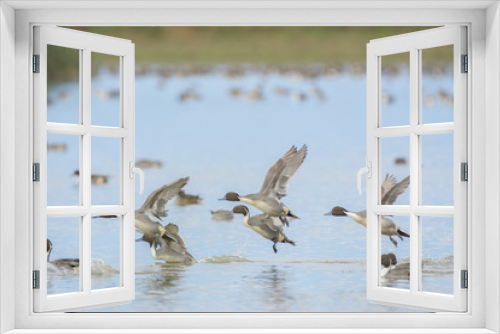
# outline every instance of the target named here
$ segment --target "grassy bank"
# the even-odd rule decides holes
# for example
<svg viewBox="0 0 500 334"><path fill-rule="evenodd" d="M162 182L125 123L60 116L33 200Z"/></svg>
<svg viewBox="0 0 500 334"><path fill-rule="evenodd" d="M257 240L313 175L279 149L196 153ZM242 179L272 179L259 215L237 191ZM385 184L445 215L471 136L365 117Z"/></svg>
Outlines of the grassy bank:
<svg viewBox="0 0 500 334"><path fill-rule="evenodd" d="M136 46L136 63L141 64L228 64L251 63L278 64L330 63L365 63L366 45L370 40L425 29L420 27L70 27L79 30L132 40ZM429 60L438 63L447 61L451 55L436 48L427 54ZM49 58L53 64L62 64L62 55ZM403 57L392 57L391 62L401 62ZM97 62L108 62L103 58L95 57Z"/></svg>

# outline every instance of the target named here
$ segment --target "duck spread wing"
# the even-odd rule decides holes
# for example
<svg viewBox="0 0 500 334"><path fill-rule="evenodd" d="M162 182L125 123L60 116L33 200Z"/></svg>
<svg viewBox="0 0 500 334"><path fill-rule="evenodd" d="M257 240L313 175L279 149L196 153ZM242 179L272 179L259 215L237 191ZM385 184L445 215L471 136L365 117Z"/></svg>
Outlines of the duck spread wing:
<svg viewBox="0 0 500 334"><path fill-rule="evenodd" d="M386 176L381 186L381 198L384 198L385 194L386 194L395 186L396 182L397 184L395 176L393 175L386 174Z"/></svg>
<svg viewBox="0 0 500 334"><path fill-rule="evenodd" d="M308 148L305 144L303 147L285 161L285 167L283 171L280 175L275 185L274 190L275 196L279 199L286 196L289 182L290 178L294 175L305 159L307 155Z"/></svg>
<svg viewBox="0 0 500 334"><path fill-rule="evenodd" d="M189 179L187 176L186 178L182 178L161 187L152 192L146 200L143 205L139 210L146 211L152 211L156 216L166 217L167 213L166 206L169 200L176 196L179 192L187 183Z"/></svg>
<svg viewBox="0 0 500 334"><path fill-rule="evenodd" d="M388 190L380 196L382 196L381 204L384 205L392 205L397 199L408 187L410 183L410 176L407 176L407 177L398 183L395 183L390 189L386 189Z"/></svg>
<svg viewBox="0 0 500 334"><path fill-rule="evenodd" d="M275 186L277 183L280 176L285 168L285 159L281 158L269 169L261 189L260 193L264 194L268 194L274 190Z"/></svg>

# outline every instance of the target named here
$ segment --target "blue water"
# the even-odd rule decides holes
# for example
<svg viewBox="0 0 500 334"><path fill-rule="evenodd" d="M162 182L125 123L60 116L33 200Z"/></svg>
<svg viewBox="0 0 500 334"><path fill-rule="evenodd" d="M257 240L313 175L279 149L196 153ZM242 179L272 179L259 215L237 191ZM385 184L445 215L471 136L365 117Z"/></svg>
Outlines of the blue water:
<svg viewBox="0 0 500 334"><path fill-rule="evenodd" d="M172 202L168 204L169 215L163 222L177 224L189 250L199 262L192 265L163 264L151 258L148 243L136 243L136 299L129 304L92 310L102 312L402 312L411 310L368 303L366 299L366 229L348 218L324 216L334 206L340 205L352 211L364 210L366 203L365 196L356 192L356 172L365 165L366 147L366 77L351 75L348 71L336 76L322 76L312 79L251 71L239 78L227 79L220 68L205 75L163 77L155 70L136 78L136 160L149 159L163 161L163 168L146 170L144 195L136 195L136 208L140 207L151 191L181 177L190 176L185 192L199 195L204 199L200 205L178 207ZM231 209L234 203L217 200L230 190L245 195L259 190L269 167L293 145L310 147L307 158L291 180L288 194L283 200L299 218L284 233L298 245L279 244L277 255L271 250L272 243L243 226L241 215L228 222L211 221L210 210ZM427 291L452 293L453 251L453 219L427 217L423 225L423 256L428 264L424 269L423 288ZM453 134L423 140L423 199L427 205L453 205L452 154ZM78 167L79 140L65 135L49 135L48 143L63 142L67 144L66 152L48 152L49 205L75 205L78 201L78 182L73 173ZM119 286L119 275L114 271L99 271L103 262L119 270L119 224L117 219L97 219L92 224L92 256L96 261L92 288ZM92 186L92 204L119 204L119 143L114 138L97 138L92 141L92 173L109 175L108 184ZM92 125L115 124L117 99L100 99L95 93L97 88L115 89L119 78L105 68L92 81L93 96ZM71 110L78 102L78 83L53 86L48 94L55 100L48 108L48 121L72 122ZM383 115L399 126L409 117L402 112L408 104L407 95L400 92L408 80L407 70L403 67L398 76L383 79L384 92L394 95L393 102L384 106ZM394 174L399 181L409 174L409 165L394 165L395 158L410 159L408 138L392 138L382 143L382 174ZM51 258L78 257L78 249L66 237L77 232L79 227L59 229L60 224L49 224L48 234L54 246ZM51 275L49 293L57 293L78 290L78 274ZM426 109L426 123L453 119L453 107L438 101ZM425 91L437 97L439 88L452 93L453 77L446 75L424 78ZM401 263L409 260L409 239L394 245L383 236L381 252L394 252ZM252 102L244 96L234 98L228 93L233 87L247 92L258 85L262 88L264 100ZM307 100L295 103L290 96L280 96L273 92L276 87L307 94ZM194 89L201 98L197 101L180 101L179 96L185 89ZM410 231L408 217L393 217L403 231ZM324 92L326 98L322 102L310 93L312 84ZM405 289L409 288L409 280L398 280L386 284ZM407 204L409 197L406 191L395 204ZM69 93L66 99L57 99L61 91ZM252 214L259 214L258 209L250 208Z"/></svg>

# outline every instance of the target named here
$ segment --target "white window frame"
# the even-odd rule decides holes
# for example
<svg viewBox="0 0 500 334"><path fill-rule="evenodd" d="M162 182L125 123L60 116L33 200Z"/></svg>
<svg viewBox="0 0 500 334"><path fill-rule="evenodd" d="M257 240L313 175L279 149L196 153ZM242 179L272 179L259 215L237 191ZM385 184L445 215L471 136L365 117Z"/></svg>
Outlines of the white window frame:
<svg viewBox="0 0 500 334"><path fill-rule="evenodd" d="M148 2L78 1L74 2L26 1L7 1L0 3L0 70L0 180L2 184L0 191L0 294L0 328L2 332L15 329L14 333L36 333L38 329L51 329L50 333L68 333L85 328L90 332L101 333L116 329L120 332L143 333L149 328L172 333L177 328L190 328L194 332L236 332L235 328L259 328L251 332L283 332L283 328L302 328L294 332L369 333L491 333L500 332L499 244L500 198L500 97L500 13L497 1L433 1L363 2L325 1L263 2L257 1L221 2L217 1L197 2ZM32 313L31 265L27 260L32 242L32 213L30 172L32 151L31 89L30 60L32 40L31 32L33 24L82 25L352 25L422 25L431 26L463 23L469 27L470 55L469 98L470 168L469 199L470 240L468 309L467 313L387 314L177 314L36 314ZM486 253L489 258L487 267L484 257Z"/></svg>
<svg viewBox="0 0 500 334"><path fill-rule="evenodd" d="M135 202L134 175L132 171L135 153L134 97L135 59L134 44L127 40L62 28L41 25L34 27L34 53L39 55L39 73L33 74L34 92L34 148L34 162L40 164L39 181L33 184L34 204L33 230L34 234L34 269L39 271L39 289L34 290L34 312L86 309L106 304L120 304L129 302L135 298L135 229L134 222ZM80 261L79 280L79 288L77 292L47 295L47 221L48 217L76 217L80 220L79 229L79 257ZM47 122L47 45L70 48L79 51L79 124ZM79 189L80 195L78 206L47 206L47 134L60 134L77 136L80 143L79 157L80 163ZM91 290L91 217L97 215L117 215L120 226L119 233L119 247L120 273L119 286L111 288ZM119 58L120 90L119 127L112 127L92 125L91 96L91 81L92 53L108 54ZM113 205L91 205L91 172L92 138L115 138L119 140L120 202Z"/></svg>
<svg viewBox="0 0 500 334"><path fill-rule="evenodd" d="M467 290L461 287L461 270L467 269L467 190L468 182L461 181L461 163L467 163L467 130L466 126L467 106L467 73L461 73L461 55L467 54L466 26L452 25L446 27L442 27L373 40L367 45L367 160L371 170L372 177L367 179L367 291L368 299L375 302L412 307L427 310L466 311ZM428 124L422 123L422 50L445 46L451 45L453 49L453 63L454 93L453 122ZM440 217L451 217L453 221L453 255L454 269L452 281L453 294L443 294L422 291L422 229L421 220L423 216ZM431 206L422 204L422 144L421 139L423 135L453 134L453 173L454 206ZM392 216L402 215L410 218L410 289L401 289L383 286L380 281L381 273L380 259L381 253L381 236L379 220L381 215ZM382 56L409 53L409 77L410 85L409 124L398 126L383 127L381 102ZM411 181L409 205L381 205L380 191L385 171L382 170L381 160L383 138L391 137L409 139L409 160Z"/></svg>

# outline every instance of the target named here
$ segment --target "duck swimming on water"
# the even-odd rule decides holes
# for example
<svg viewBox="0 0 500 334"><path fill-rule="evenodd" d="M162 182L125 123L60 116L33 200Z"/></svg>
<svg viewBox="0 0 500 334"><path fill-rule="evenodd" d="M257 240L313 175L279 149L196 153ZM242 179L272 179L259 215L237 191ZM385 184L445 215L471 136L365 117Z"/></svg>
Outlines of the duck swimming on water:
<svg viewBox="0 0 500 334"><path fill-rule="evenodd" d="M233 213L244 214L243 221L244 225L249 228L253 230L259 234L263 237L273 242L273 250L276 254L278 250L276 246L277 243L288 243L295 246L295 242L287 238L283 231L283 223L278 218L270 216L266 214L261 214L251 217L249 212L248 207L241 205L233 208Z"/></svg>
<svg viewBox="0 0 500 334"><path fill-rule="evenodd" d="M396 182L396 178L392 175L387 175L381 187L381 205L392 205L401 194L408 188L410 181L410 176L408 176L399 183ZM403 237L410 238L409 234L401 230L397 224L396 224L390 219L385 216L381 216L381 233L388 236L392 243L397 247L397 243L391 236L398 236L403 242ZM366 227L367 223L367 214L366 210L355 212L349 211L342 207L338 206L332 209L331 212L324 214L326 215L341 216L346 216L352 219L358 223Z"/></svg>
<svg viewBox="0 0 500 334"><path fill-rule="evenodd" d="M77 258L65 258L59 259L52 261L50 261L50 256L52 249L52 243L48 238L47 240L47 262L48 262L54 265L59 269L62 270L62 269L69 270L78 270L79 268L79 259Z"/></svg>
<svg viewBox="0 0 500 334"><path fill-rule="evenodd" d="M175 204L179 206L194 205L199 204L201 203L202 199L199 195L195 195L187 194L182 190L180 191L179 191L178 195L175 200Z"/></svg>
<svg viewBox="0 0 500 334"><path fill-rule="evenodd" d="M301 165L307 155L307 147L305 144L299 151L294 145L269 169L261 189L258 193L241 196L234 192L229 192L220 200L236 201L240 201L253 206L272 217L278 217L285 225L289 225L287 217L299 218L293 214L287 206L279 200L287 195L288 184L290 179Z"/></svg>
<svg viewBox="0 0 500 334"><path fill-rule="evenodd" d="M381 263L384 268L382 269L381 273L381 277L389 280L402 279L409 279L410 275L410 263L404 263L398 264L396 256L392 253L388 253L381 256Z"/></svg>

